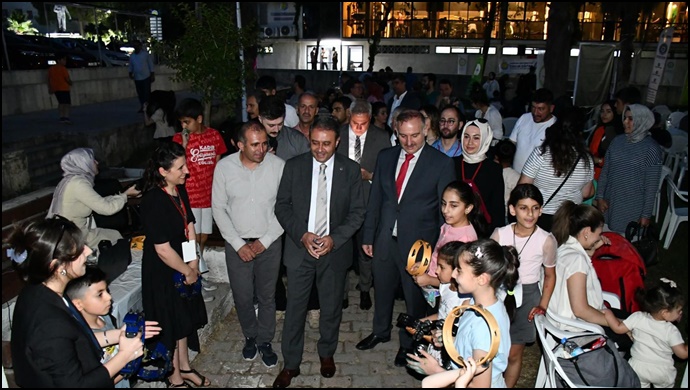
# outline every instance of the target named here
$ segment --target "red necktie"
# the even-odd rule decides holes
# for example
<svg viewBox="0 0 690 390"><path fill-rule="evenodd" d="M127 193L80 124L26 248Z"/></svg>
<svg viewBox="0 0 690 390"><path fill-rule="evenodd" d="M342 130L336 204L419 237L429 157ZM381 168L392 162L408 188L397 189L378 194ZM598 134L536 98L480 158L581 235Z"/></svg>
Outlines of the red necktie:
<svg viewBox="0 0 690 390"><path fill-rule="evenodd" d="M402 165L399 173L396 180L396 187L398 199L400 198L400 196L406 175L409 165L410 160L414 157L414 154L407 153L405 156L405 160Z"/></svg>

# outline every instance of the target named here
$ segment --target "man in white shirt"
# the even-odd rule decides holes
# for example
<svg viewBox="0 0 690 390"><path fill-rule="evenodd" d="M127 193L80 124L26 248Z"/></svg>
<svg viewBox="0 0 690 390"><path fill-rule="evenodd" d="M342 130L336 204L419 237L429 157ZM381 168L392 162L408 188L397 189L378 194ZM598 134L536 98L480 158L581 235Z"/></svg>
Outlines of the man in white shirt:
<svg viewBox="0 0 690 390"><path fill-rule="evenodd" d="M526 160L534 149L542 144L545 137L545 130L557 121L556 117L552 114L554 109L553 99L553 95L551 91L545 88L541 88L534 92L531 103L530 112L523 114L516 123L510 136L510 140L516 144L516 153L514 158L513 167L517 172L521 172Z"/></svg>
<svg viewBox="0 0 690 390"><path fill-rule="evenodd" d="M245 340L245 345L242 352L244 360L253 360L259 352L264 365L268 367L276 366L278 358L272 348L271 342L275 334L276 320L275 290L282 253L281 237L284 231L273 211L285 162L268 151L268 135L262 124L252 121L244 124L240 130L237 143L239 151L220 160L215 168L212 189L212 207L214 219L225 241L226 263L236 309ZM255 292L258 303L258 318L254 306Z"/></svg>
<svg viewBox="0 0 690 390"><path fill-rule="evenodd" d="M406 78L404 74L396 74L392 80L392 88L394 92L394 96L387 103L389 113L391 113L388 120L388 125L393 127L392 123L393 113L397 107L411 108L412 109L419 110L422 104L418 95L412 92L408 92L406 88Z"/></svg>

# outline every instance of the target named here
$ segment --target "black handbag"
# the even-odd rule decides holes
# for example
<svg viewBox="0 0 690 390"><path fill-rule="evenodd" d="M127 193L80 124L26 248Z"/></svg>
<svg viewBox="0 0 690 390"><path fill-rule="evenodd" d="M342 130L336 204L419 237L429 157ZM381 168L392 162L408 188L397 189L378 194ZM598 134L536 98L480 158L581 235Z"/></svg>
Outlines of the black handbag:
<svg viewBox="0 0 690 390"><path fill-rule="evenodd" d="M641 386L639 378L633 369L606 336L593 334L592 336L577 336L568 338L586 351L582 354L568 358L561 357L563 353L563 347L560 343L553 350L561 367L571 382L577 385L600 387L611 387L640 388ZM592 350L586 348L599 338L606 338L606 343L601 347ZM556 388L569 387L557 372Z"/></svg>
<svg viewBox="0 0 690 390"><path fill-rule="evenodd" d="M658 234L655 227L651 224L645 227L640 226L637 221L632 221L627 225L625 233L626 239L632 243L644 261L646 267L655 264L659 259L659 249L658 245L659 239Z"/></svg>

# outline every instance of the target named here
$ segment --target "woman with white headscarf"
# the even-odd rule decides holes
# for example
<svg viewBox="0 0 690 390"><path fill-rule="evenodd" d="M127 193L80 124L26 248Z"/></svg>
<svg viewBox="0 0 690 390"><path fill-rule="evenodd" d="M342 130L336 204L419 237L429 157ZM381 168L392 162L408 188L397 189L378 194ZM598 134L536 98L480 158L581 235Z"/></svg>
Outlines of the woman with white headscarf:
<svg viewBox="0 0 690 390"><path fill-rule="evenodd" d="M502 167L491 159L486 157L493 138L493 133L486 119L478 118L467 122L463 128L461 136L463 155L454 158L457 178L467 183L481 196L481 211L490 226L487 232L476 232L480 238L487 237L495 228L505 226L504 185Z"/></svg>
<svg viewBox="0 0 690 390"><path fill-rule="evenodd" d="M611 141L605 156L606 163L602 169L595 199L597 206L604 214L608 229L624 234L627 226L631 222L638 222L642 226L649 225L652 214L662 166L662 149L650 135L650 129L654 124L654 116L651 110L640 104L630 104L624 109L623 118L624 134L619 135Z"/></svg>
<svg viewBox="0 0 690 390"><path fill-rule="evenodd" d="M85 244L91 248L97 248L101 240L108 240L114 245L122 236L119 231L113 229L97 228L93 219L93 213L110 216L123 209L129 197L139 196L140 192L133 185L122 193L114 195L103 197L94 190L94 184L95 178L98 173L98 164L94 156L93 150L89 148L77 148L67 153L61 160L61 166L63 173L63 178L56 187L47 217L51 217L56 214L66 218L73 222L85 233Z"/></svg>

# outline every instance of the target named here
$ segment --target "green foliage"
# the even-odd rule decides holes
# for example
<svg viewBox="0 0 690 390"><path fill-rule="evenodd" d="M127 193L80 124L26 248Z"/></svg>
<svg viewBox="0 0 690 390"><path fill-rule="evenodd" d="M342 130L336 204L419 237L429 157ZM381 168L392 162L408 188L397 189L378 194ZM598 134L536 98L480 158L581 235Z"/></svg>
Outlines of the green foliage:
<svg viewBox="0 0 690 390"><path fill-rule="evenodd" d="M27 20L25 16L22 11L18 10L14 10L11 15L7 19L7 30L8 30L20 35L24 34L29 35L33 35L38 33L38 30L32 26L32 20Z"/></svg>
<svg viewBox="0 0 690 390"><path fill-rule="evenodd" d="M206 107L216 98L232 107L242 95L243 80L249 69L248 62L239 56L243 48L250 48L256 45L258 37L256 25L243 25L242 29L237 28L233 3L220 3L214 4L200 3L195 11L186 4L181 3L172 13L183 22L185 31L178 39L168 42L152 42L152 49L161 57L161 62L176 70L174 81L190 83L193 89L200 94Z"/></svg>

